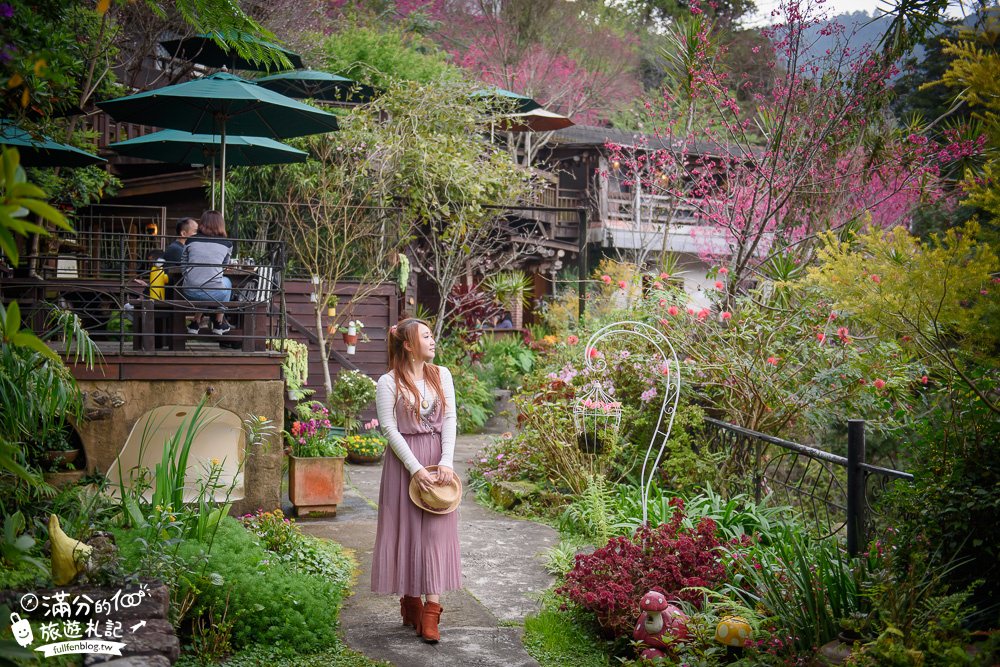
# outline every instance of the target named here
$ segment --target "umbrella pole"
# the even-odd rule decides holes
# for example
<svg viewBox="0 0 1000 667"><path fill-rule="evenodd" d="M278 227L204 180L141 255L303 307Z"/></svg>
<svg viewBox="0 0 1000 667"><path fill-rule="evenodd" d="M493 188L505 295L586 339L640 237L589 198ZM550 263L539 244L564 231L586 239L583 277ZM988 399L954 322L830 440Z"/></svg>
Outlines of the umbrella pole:
<svg viewBox="0 0 1000 667"><path fill-rule="evenodd" d="M221 125L221 171L220 175L221 181L220 185L221 193L221 208L219 209L225 216L226 171L226 124L224 118Z"/></svg>
<svg viewBox="0 0 1000 667"><path fill-rule="evenodd" d="M214 159L214 155L212 159L211 170L211 207L214 211L216 200L216 168Z"/></svg>

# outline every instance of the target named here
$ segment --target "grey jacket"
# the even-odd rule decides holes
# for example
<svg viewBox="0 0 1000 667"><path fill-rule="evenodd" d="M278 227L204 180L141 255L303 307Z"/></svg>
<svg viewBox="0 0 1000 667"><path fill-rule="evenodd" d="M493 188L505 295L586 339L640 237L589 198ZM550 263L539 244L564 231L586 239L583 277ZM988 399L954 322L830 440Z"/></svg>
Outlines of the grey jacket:
<svg viewBox="0 0 1000 667"><path fill-rule="evenodd" d="M184 286L208 289L219 289L227 287L222 280L224 267L229 264L233 247L232 241L223 237L211 237L198 234L189 238L184 246L183 257L183 263Z"/></svg>

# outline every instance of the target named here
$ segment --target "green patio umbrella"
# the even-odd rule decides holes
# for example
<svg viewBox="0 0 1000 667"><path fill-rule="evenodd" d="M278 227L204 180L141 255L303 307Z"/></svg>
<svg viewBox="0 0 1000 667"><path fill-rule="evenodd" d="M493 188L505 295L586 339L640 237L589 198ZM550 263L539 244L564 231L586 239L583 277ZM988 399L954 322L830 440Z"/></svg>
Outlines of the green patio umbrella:
<svg viewBox="0 0 1000 667"><path fill-rule="evenodd" d="M125 141L111 144L107 147L122 155L171 163L197 165L212 165L212 207L215 207L215 168L221 164L220 135L196 134L174 130L164 130ZM227 151L227 166L243 166L300 162L307 160L308 153L273 140L262 137L233 135L226 137Z"/></svg>
<svg viewBox="0 0 1000 667"><path fill-rule="evenodd" d="M58 166L77 167L106 163L105 159L69 145L56 142L45 136L34 137L9 119L0 119L0 145L16 147L20 155L20 165L31 167L54 167Z"/></svg>
<svg viewBox="0 0 1000 667"><path fill-rule="evenodd" d="M117 120L139 123L200 134L220 134L221 208L225 209L226 132L240 135L263 136L271 138L288 138L338 130L335 116L227 73L217 73L206 77L125 97L97 103L99 107Z"/></svg>
<svg viewBox="0 0 1000 667"><path fill-rule="evenodd" d="M303 68L302 58L297 54L287 50L276 44L262 40L250 34L237 31L200 33L190 38L160 41L160 44L176 57L209 67L259 71L269 71L266 63L258 63L242 57L237 54L233 44L243 43L282 53L294 68ZM220 40L231 46L228 51L223 49L216 40Z"/></svg>
<svg viewBox="0 0 1000 667"><path fill-rule="evenodd" d="M496 87L483 88L472 93L472 97L476 97L493 99L503 103L513 105L512 113L522 113L541 108L542 105L531 98L511 91Z"/></svg>
<svg viewBox="0 0 1000 667"><path fill-rule="evenodd" d="M276 92L295 98L307 98L325 101L362 103L371 101L376 93L376 89L347 78L326 72L307 69L301 69L268 76L254 80L260 85Z"/></svg>

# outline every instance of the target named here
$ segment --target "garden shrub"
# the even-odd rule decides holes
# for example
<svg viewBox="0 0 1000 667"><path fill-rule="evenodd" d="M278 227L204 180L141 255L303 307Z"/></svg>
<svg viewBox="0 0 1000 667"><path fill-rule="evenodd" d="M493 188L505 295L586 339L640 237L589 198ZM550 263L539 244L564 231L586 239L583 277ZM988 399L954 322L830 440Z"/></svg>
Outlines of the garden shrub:
<svg viewBox="0 0 1000 667"><path fill-rule="evenodd" d="M494 339L483 338L479 344L482 351L481 361L488 374L490 384L496 387L506 389L516 389L521 383L522 377L531 372L536 362L536 356L533 350L526 345L519 339L508 337L499 337Z"/></svg>
<svg viewBox="0 0 1000 667"><path fill-rule="evenodd" d="M237 649L255 643L294 648L302 651L319 650L336 641L336 626L340 603L353 566L335 545L319 544L309 537L303 545L283 555L264 550L258 537L245 530L239 521L226 517L220 524L210 553L204 554L204 545L191 539L176 545L177 564L190 567L194 572L171 583L180 590L172 591L174 599L183 599L188 592L195 596L187 619L190 623L213 610L217 618L225 609L228 618L235 620L231 645ZM127 564L138 564L142 543L123 534L118 539Z"/></svg>
<svg viewBox="0 0 1000 667"><path fill-rule="evenodd" d="M996 518L1000 513L1000 459L997 455L997 444L1000 440L1000 422L981 401L975 400L966 392L965 396L956 395L929 413L927 419L916 426L909 440L906 466L914 475L913 483L897 482L887 496L888 516L898 534L896 539L900 552L911 556L898 561L902 568L910 567L912 559L934 551L942 562L954 562L946 580L956 593L975 584L969 604L980 611L972 620L975 627L997 627L1000 617L1000 526Z"/></svg>
<svg viewBox="0 0 1000 667"><path fill-rule="evenodd" d="M565 583L555 591L593 613L603 629L617 636L630 634L640 613L639 600L648 590L658 590L669 599L686 601L700 608L704 595L691 587L714 588L721 584L726 575L719 548L721 544L715 522L707 518L701 520L693 531L684 527L684 501L677 497L673 502L676 511L670 521L655 528L641 527L632 537L614 537L603 547L588 555L578 555L573 569L567 573Z"/></svg>

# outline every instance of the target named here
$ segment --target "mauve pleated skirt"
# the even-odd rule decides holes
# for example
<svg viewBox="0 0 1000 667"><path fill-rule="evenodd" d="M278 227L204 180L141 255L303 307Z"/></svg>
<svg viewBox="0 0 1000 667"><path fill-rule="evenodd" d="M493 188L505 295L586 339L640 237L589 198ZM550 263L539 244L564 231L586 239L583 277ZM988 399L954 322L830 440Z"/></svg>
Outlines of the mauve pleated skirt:
<svg viewBox="0 0 1000 667"><path fill-rule="evenodd" d="M462 588L461 565L458 536L458 511L443 515L434 514L423 511L412 502L408 493L410 475L391 449L387 448L382 470L376 538L373 556L371 590L377 593L416 596L441 593ZM414 455L423 466L439 464L441 453L440 432L403 434Z"/></svg>

